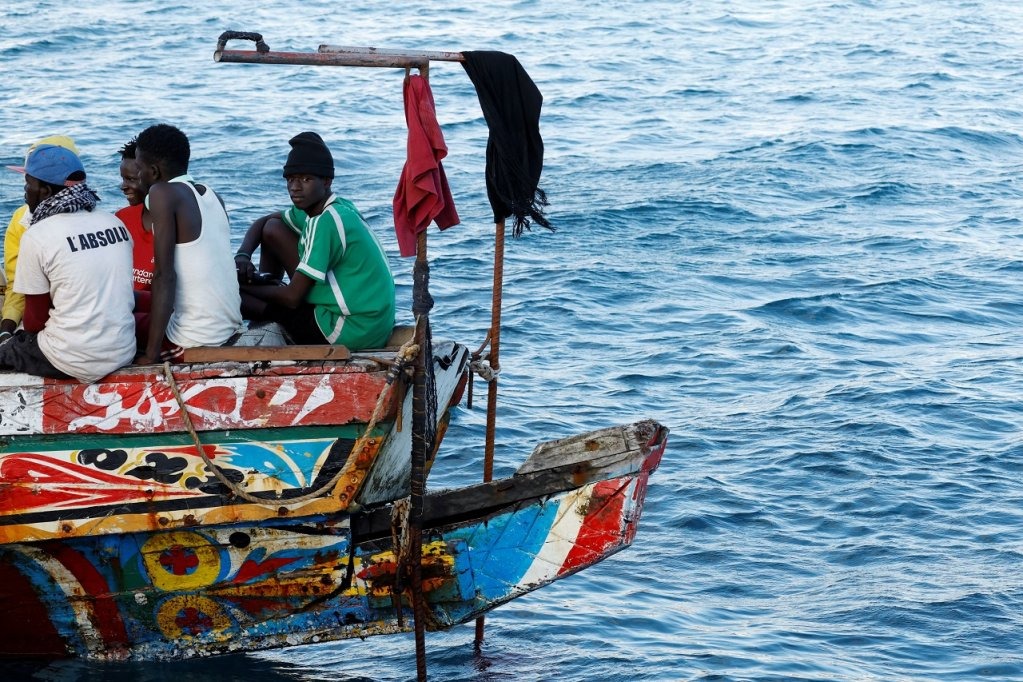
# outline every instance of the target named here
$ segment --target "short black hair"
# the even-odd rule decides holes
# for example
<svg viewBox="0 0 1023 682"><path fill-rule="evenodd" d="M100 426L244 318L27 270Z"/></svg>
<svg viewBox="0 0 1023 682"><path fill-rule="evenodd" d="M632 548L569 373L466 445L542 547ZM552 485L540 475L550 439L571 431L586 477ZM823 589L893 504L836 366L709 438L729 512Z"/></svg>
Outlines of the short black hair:
<svg viewBox="0 0 1023 682"><path fill-rule="evenodd" d="M170 166L187 169L190 156L190 145L187 137L180 129L168 124L154 124L143 131L136 137L136 149L139 150L153 161L166 161Z"/></svg>
<svg viewBox="0 0 1023 682"><path fill-rule="evenodd" d="M119 149L119 153L123 161L128 159L134 160L137 143L137 137L134 137L126 143Z"/></svg>
<svg viewBox="0 0 1023 682"><path fill-rule="evenodd" d="M65 189L66 189L66 185L59 185L47 182L36 178L36 179L41 186L45 186L49 188L51 197L53 196Z"/></svg>
<svg viewBox="0 0 1023 682"><path fill-rule="evenodd" d="M70 185L62 184L53 184L37 178L35 179L42 185L48 186L52 195L55 195L68 187ZM80 170L76 170L67 177L67 181L76 184L83 182L86 178L86 173Z"/></svg>

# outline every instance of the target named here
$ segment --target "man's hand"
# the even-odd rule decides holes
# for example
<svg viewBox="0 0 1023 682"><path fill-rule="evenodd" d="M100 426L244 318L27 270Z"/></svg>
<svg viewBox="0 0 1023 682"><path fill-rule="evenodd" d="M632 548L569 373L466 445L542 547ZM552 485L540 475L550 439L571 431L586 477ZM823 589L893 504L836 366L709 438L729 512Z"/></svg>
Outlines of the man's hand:
<svg viewBox="0 0 1023 682"><path fill-rule="evenodd" d="M244 253L237 253L234 258L239 283L244 284L248 284L253 282L257 275L256 269L251 260L251 256L249 256Z"/></svg>

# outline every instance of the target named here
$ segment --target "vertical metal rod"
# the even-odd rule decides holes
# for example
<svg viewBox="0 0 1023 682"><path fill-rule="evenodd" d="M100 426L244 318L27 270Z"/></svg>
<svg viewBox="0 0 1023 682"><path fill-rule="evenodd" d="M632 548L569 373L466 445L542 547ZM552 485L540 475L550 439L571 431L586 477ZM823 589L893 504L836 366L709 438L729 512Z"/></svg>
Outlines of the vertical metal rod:
<svg viewBox="0 0 1023 682"><path fill-rule="evenodd" d="M434 426L425 423L432 413L425 404L433 392L428 390L428 371L433 361L428 306L413 301L413 308L416 314L416 341L420 350L416 362L414 380L412 452L410 490L409 531L412 592L416 654L417 678L419 682L427 682L427 672L425 638L425 607L421 581L422 575L422 532L423 498L425 494L425 465L428 450L435 444L425 438ZM415 278L422 281L423 292L414 292L414 299L430 301L428 283L427 232L424 228L417 236L416 266L425 276ZM428 82L428 62L419 68L421 76Z"/></svg>
<svg viewBox="0 0 1023 682"><path fill-rule="evenodd" d="M497 404L500 340L505 232L505 220L495 223L495 245L492 300L492 318L490 332L490 366L496 372L493 378L488 384L488 395L485 452L483 482L492 481L496 434L496 416ZM485 616L480 616L476 619L475 646L478 651L481 647L484 637Z"/></svg>
<svg viewBox="0 0 1023 682"><path fill-rule="evenodd" d="M427 674L424 627L424 608L421 581L423 496L425 492L425 467L426 451L432 444L426 443L428 410L426 404L428 398L427 383L427 362L433 362L429 341L429 316L427 312L417 313L415 338L420 350L416 360L413 387L412 444L411 456L410 501L408 524L409 557L416 655L417 679L421 682L427 681ZM417 236L417 266L426 265L426 229ZM414 292L414 298L423 296L426 292Z"/></svg>

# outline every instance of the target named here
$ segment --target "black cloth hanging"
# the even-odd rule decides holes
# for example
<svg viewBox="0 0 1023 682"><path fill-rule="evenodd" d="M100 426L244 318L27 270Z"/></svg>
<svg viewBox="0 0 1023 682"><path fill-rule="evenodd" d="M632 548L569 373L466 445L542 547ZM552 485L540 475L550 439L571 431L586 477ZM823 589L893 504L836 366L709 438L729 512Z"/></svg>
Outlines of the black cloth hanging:
<svg viewBox="0 0 1023 682"><path fill-rule="evenodd" d="M476 90L489 131L486 155L486 181L488 196L496 223L514 215L513 235L518 236L534 222L548 229L554 229L543 212L548 203L545 192L538 187L543 165L543 142L538 128L543 96L514 55L496 51L468 51L462 53L464 60L462 64Z"/></svg>

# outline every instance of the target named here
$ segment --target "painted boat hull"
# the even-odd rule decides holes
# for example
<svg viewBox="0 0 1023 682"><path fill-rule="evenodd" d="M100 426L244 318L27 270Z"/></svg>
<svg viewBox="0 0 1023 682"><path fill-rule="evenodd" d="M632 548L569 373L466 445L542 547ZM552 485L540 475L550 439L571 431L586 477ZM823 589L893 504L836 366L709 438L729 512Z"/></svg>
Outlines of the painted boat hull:
<svg viewBox="0 0 1023 682"><path fill-rule="evenodd" d="M396 505L387 504L372 510L157 531L73 537L0 545L0 597L7 613L0 625L0 656L17 657L158 660L185 658L408 631L414 626L402 558L407 547L391 535ZM428 629L444 629L464 623L501 604L600 561L631 544L636 533L649 476L658 465L666 444L667 428L648 421L541 444L514 477L461 489L433 493L425 497L421 570Z"/></svg>
<svg viewBox="0 0 1023 682"><path fill-rule="evenodd" d="M337 362L233 362L173 366L180 402L159 368L127 368L91 385L0 372L0 543L132 533L343 512L399 498L409 493L412 397L387 373L396 348ZM458 344L445 342L434 345L437 429L440 443L451 404L457 402L467 374L468 351ZM210 464L242 491L258 499L245 501L215 476ZM207 460L202 457L181 414L183 402Z"/></svg>

